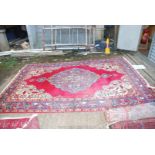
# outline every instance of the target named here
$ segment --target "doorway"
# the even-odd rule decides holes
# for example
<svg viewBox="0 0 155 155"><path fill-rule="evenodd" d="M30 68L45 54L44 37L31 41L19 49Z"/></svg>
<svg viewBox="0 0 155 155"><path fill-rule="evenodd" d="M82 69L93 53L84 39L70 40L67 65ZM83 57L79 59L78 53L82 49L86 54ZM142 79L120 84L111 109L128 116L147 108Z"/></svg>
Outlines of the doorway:
<svg viewBox="0 0 155 155"><path fill-rule="evenodd" d="M28 37L27 30L25 25L1 25L0 28L0 30L3 30L5 34L4 34L6 37L7 43L9 47L10 50L17 50L28 49L29 47L29 42Z"/></svg>
<svg viewBox="0 0 155 155"><path fill-rule="evenodd" d="M139 52L148 57L150 48L151 46L152 41L154 32L155 32L155 25L144 25L142 29L142 32L139 45L138 50Z"/></svg>

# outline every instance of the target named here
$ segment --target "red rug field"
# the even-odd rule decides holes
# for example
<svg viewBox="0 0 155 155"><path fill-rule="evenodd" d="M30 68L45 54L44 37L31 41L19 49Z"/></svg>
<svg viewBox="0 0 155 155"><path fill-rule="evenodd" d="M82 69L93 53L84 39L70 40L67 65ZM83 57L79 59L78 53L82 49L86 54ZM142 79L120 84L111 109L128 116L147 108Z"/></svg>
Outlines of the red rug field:
<svg viewBox="0 0 155 155"><path fill-rule="evenodd" d="M153 102L155 99L155 95L152 90L148 88L147 84L143 78L139 75L125 59L119 57L115 58L98 60L75 61L73 62L63 62L47 64L30 64L25 66L16 76L4 91L0 94L0 113L35 113L58 112L68 112L91 111L102 111L107 110L112 108L116 108L141 104Z"/></svg>
<svg viewBox="0 0 155 155"><path fill-rule="evenodd" d="M123 121L115 123L111 125L110 126L111 129L155 129L155 118L144 118L146 119L133 120L127 121Z"/></svg>
<svg viewBox="0 0 155 155"><path fill-rule="evenodd" d="M19 117L15 118L0 118L0 129L37 129L41 128L39 126L39 122L37 116L33 116L29 117L23 117L17 118Z"/></svg>

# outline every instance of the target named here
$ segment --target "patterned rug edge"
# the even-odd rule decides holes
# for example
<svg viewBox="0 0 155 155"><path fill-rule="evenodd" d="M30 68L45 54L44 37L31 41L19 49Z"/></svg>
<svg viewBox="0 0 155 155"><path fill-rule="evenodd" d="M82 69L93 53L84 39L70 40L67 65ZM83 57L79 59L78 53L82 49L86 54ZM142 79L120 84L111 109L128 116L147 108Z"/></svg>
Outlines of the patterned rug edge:
<svg viewBox="0 0 155 155"><path fill-rule="evenodd" d="M8 87L9 89L9 87L13 82L16 78L17 76L18 78L18 76L24 68L25 68L30 64L27 64L21 68L15 75L8 83L3 89L0 93L0 96L5 92Z"/></svg>
<svg viewBox="0 0 155 155"><path fill-rule="evenodd" d="M145 78L135 69L134 68L129 60L128 60L124 57L122 57L133 69L145 82L147 84L147 88L148 87L152 89L155 89L155 86L151 86Z"/></svg>

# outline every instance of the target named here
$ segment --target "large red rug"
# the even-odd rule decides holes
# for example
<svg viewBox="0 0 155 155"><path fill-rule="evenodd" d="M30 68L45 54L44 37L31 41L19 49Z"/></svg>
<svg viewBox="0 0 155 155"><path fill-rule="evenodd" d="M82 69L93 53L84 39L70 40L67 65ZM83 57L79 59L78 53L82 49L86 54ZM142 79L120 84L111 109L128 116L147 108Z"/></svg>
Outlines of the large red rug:
<svg viewBox="0 0 155 155"><path fill-rule="evenodd" d="M155 118L144 118L146 119L133 120L127 121L123 121L115 123L109 126L109 128L114 129L155 129Z"/></svg>
<svg viewBox="0 0 155 155"><path fill-rule="evenodd" d="M67 112L90 111L97 111L101 110L103 111L111 108L115 108L135 105L152 102L155 98L155 96L152 90L148 88L147 84L143 78L139 75L125 59L118 57L120 58L115 58L99 60L93 60L70 62L62 62L50 64L30 64L26 66L19 72L15 78L3 92L0 97L0 112L4 113L35 112Z"/></svg>
<svg viewBox="0 0 155 155"><path fill-rule="evenodd" d="M0 129L37 129L41 128L39 126L39 122L37 116L32 116L30 117L22 117L18 118L20 117L14 118L1 118L0 121Z"/></svg>

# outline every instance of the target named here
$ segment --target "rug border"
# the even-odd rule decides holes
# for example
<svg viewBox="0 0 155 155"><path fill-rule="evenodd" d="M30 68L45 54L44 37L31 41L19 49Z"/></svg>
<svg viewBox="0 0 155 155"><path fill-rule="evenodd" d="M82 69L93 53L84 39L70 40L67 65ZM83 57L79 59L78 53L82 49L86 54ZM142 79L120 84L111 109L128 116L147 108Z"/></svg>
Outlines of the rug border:
<svg viewBox="0 0 155 155"><path fill-rule="evenodd" d="M69 109L61 110L63 109L57 110L52 110L48 111L36 112L38 111L34 112L36 111L28 112L0 112L0 115L7 114L25 114L23 113L28 114L42 114L55 113L59 113L74 112L78 112L76 113L81 112L79 113L84 112L105 112L106 111L105 108L101 108L91 109L84 109L80 108L77 110L78 109L73 110L75 109Z"/></svg>
<svg viewBox="0 0 155 155"><path fill-rule="evenodd" d="M27 64L23 66L15 75L3 89L0 93L0 96L3 95L3 94L6 90L13 82L16 78L21 72L24 68L25 68L30 64Z"/></svg>

